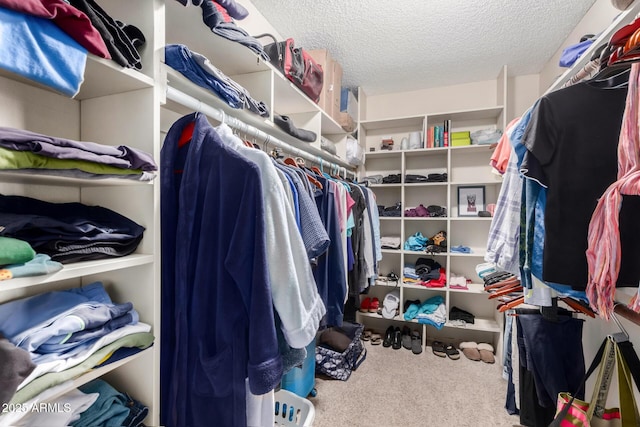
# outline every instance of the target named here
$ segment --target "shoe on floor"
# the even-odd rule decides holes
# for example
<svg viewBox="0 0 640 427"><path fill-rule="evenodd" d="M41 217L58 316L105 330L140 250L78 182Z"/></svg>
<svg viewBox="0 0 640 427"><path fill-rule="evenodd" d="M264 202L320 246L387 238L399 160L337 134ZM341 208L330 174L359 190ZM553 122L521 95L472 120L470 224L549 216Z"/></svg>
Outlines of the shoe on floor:
<svg viewBox="0 0 640 427"><path fill-rule="evenodd" d="M401 339L402 347L403 347L408 350L411 350L411 333L410 329L406 326L404 326L402 330L402 335Z"/></svg>
<svg viewBox="0 0 640 427"><path fill-rule="evenodd" d="M495 358L493 353L494 351L493 347L490 344L486 343L482 343L478 344L478 351L480 355L480 357L483 362L491 364L495 363Z"/></svg>
<svg viewBox="0 0 640 427"><path fill-rule="evenodd" d="M380 334L378 333L373 332L370 337L371 345L378 345L382 344L382 338Z"/></svg>
<svg viewBox="0 0 640 427"><path fill-rule="evenodd" d="M396 350L400 349L402 347L401 342L402 337L402 333L399 327L396 327L393 334L393 339L392 348Z"/></svg>
<svg viewBox="0 0 640 427"><path fill-rule="evenodd" d="M422 338L420 332L416 330L416 331L411 332L411 349L414 354L420 354L422 351Z"/></svg>
<svg viewBox="0 0 640 427"><path fill-rule="evenodd" d="M452 345L450 344L445 347L445 352L448 357L453 360L458 360L460 357L459 351Z"/></svg>
<svg viewBox="0 0 640 427"><path fill-rule="evenodd" d="M394 332L394 328L393 326L389 326L386 331L385 333L385 337L383 342L383 346L385 347L389 347L393 344Z"/></svg>
<svg viewBox="0 0 640 427"><path fill-rule="evenodd" d="M433 341L432 344L432 350L433 354L439 357L447 357L447 354L445 350L445 346L442 342L438 341Z"/></svg>
<svg viewBox="0 0 640 427"><path fill-rule="evenodd" d="M476 361L480 361L481 357L478 348L478 344L475 342L463 342L458 346L462 352L469 360Z"/></svg>

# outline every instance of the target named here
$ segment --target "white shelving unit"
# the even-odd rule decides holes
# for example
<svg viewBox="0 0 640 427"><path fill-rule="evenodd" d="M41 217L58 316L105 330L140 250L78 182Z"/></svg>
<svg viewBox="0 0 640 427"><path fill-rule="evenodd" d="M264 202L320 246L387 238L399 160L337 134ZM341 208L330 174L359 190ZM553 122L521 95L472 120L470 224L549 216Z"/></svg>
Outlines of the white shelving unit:
<svg viewBox="0 0 640 427"><path fill-rule="evenodd" d="M383 276L393 271L400 277L401 303L400 314L390 321L374 313L358 313L357 320L383 333L390 324L402 328L406 323L412 329L421 328L424 343L436 340L451 342L469 340L492 343L497 347L501 341L501 315L495 308L495 302L489 300L475 272L475 266L483 261L491 218L459 216L457 202L459 186L483 186L485 190L485 204L496 203L502 179L492 172L489 161L492 151L487 145L380 151L381 139L390 137L394 139L394 148L398 148L403 137L408 137L410 132L419 131L424 137L429 126L443 125L444 120L451 120L453 131L472 131L489 128L504 130L506 126L506 66L498 80L498 105L484 108L374 120L362 119L363 109L359 126L360 143L366 151L365 167L360 172L362 176L402 174L403 184L371 184L379 205L392 206L401 201L403 213L401 218L381 217L381 236L399 236L402 244L414 233L421 232L427 239L442 230L447 232L448 248L461 245L471 248L472 253L461 253L448 251L431 255L423 251L395 250L384 250L379 270ZM404 301L418 299L422 301L439 294L445 299L447 314L456 306L475 315L475 323L460 327L448 321L441 330L412 321L406 322L403 316ZM472 281L467 290L444 288L434 288L402 283L403 265L413 263L420 257L435 259L447 270L447 284L452 273L464 276ZM404 210L421 205L446 206L448 217L404 217ZM423 183L404 183L407 174L445 173L449 174L447 182ZM389 286L372 286L368 295L361 295L361 299L377 297L382 307L384 296L390 291ZM360 105L366 103L361 98Z"/></svg>
<svg viewBox="0 0 640 427"><path fill-rule="evenodd" d="M129 218L145 227L144 237L134 254L120 258L70 263L54 274L3 281L0 287L0 303L50 291L82 286L100 280L114 302L132 302L142 322L152 325L152 333L157 337L153 346L137 354L89 372L74 379L72 384L58 391L58 395L102 376L117 389L126 392L150 408L144 423L148 425L159 425L159 370L160 300L159 179L146 183L115 179L96 180L54 177L43 174L24 174L4 170L0 174L0 193L7 195L21 195L51 202L76 202L107 207ZM112 61L89 56L80 92L73 100L40 85L6 71L0 73L0 125L76 140L91 141L107 145L125 145L143 150L159 161L160 144L158 72L159 55L164 44L162 2L157 0L138 3L134 8L127 0L112 0L101 4L108 13L140 28L147 39L142 51L143 71L124 69Z"/></svg>

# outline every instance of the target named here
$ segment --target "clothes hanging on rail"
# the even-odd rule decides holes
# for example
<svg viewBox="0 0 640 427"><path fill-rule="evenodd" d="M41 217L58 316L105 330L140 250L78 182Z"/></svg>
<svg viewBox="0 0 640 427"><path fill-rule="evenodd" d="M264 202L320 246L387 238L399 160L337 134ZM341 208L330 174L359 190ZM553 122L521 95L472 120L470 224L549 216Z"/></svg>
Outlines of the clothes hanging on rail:
<svg viewBox="0 0 640 427"><path fill-rule="evenodd" d="M545 232L542 280L568 285L575 290L584 291L588 280L587 276L586 239L589 223L598 199L616 178L618 141L627 92L627 88L600 88L590 82L583 82L549 94L542 97L532 116L531 122L523 139L523 143L528 152L521 167L524 174L547 188L544 218ZM640 255L640 239L631 223L621 224L621 234L628 236L623 252L629 256ZM623 257L619 279L620 284L637 284L640 277L640 266L635 262L626 262ZM640 212L640 204L633 200L626 200L621 212Z"/></svg>
<svg viewBox="0 0 640 427"><path fill-rule="evenodd" d="M161 423L168 426L207 426L214 420L222 425L243 426L247 423L245 378L249 379L250 392L258 395L268 393L277 386L282 375L282 361L278 349L274 325L273 304L267 268L265 217L261 174L258 166L224 143L203 115L191 114L178 120L170 129L165 139L161 154L162 181L161 186L162 261L163 265L162 278ZM194 126L192 138L181 145L182 133L192 122Z"/></svg>

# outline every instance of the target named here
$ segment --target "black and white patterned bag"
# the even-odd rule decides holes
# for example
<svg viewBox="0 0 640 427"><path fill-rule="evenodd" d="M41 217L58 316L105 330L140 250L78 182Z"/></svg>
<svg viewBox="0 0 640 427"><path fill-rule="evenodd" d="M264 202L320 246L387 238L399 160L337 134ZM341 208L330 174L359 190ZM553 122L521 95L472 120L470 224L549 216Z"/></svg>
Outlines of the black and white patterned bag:
<svg viewBox="0 0 640 427"><path fill-rule="evenodd" d="M335 328L340 330L352 340L345 351L341 353L325 346L321 344L316 346L316 373L320 373L332 378L346 381L350 376L353 370L354 372L366 358L366 351L361 338L364 327L363 324L344 322L341 328Z"/></svg>

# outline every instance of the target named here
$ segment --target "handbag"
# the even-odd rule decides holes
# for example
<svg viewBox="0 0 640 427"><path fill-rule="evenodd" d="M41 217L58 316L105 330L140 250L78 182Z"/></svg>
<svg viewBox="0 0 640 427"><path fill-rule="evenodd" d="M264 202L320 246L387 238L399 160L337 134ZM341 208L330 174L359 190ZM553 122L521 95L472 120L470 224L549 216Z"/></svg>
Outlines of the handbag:
<svg viewBox="0 0 640 427"><path fill-rule="evenodd" d="M640 418L634 398L633 389L633 381L639 379L640 373L636 372L640 365L638 359L629 342L618 345L611 337L607 337L601 345L576 394L584 387L587 379L599 365L599 371L591 401L587 402L576 398L568 393L559 393L558 398L556 415L549 427L564 427L568 426L589 427L635 427L639 425ZM620 407L606 409L605 407L613 373L617 366Z"/></svg>
<svg viewBox="0 0 640 427"><path fill-rule="evenodd" d="M270 37L274 42L264 46L264 51L268 54L271 64L296 86L301 90L312 100L317 103L319 100L323 85L323 68L304 49L295 46L294 39L289 38L279 43L274 36L267 33L255 36L255 38Z"/></svg>
<svg viewBox="0 0 640 427"><path fill-rule="evenodd" d="M364 325L356 323L343 322L342 327L336 328L349 337L350 342L344 351L340 352L319 343L316 347L316 373L323 374L331 378L345 381L350 377L351 373L359 367L366 358L366 351L361 338L364 327Z"/></svg>

